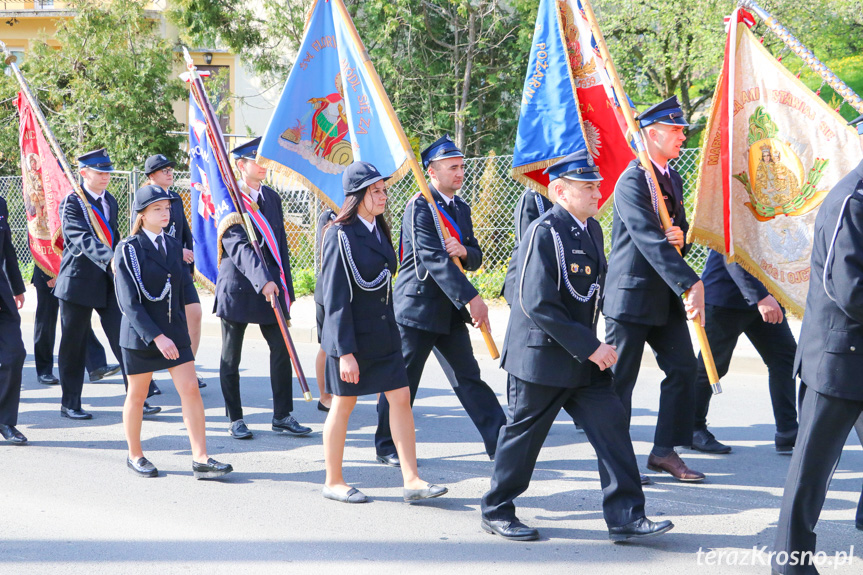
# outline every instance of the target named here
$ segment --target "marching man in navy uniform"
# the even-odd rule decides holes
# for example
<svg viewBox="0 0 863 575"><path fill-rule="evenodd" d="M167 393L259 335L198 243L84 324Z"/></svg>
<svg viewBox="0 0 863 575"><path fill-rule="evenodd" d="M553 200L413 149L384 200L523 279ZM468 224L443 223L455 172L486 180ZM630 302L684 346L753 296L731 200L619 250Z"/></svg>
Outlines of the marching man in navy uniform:
<svg viewBox="0 0 863 575"><path fill-rule="evenodd" d="M705 287L705 329L720 379L727 373L738 338L743 334L750 340L768 368L770 394L776 428L775 448L778 453L791 454L797 434L796 386L792 372L797 345L782 307L761 282L736 263L727 263L724 256L716 251L710 250L701 278ZM707 418L712 391L701 354L698 355L698 376L696 384L696 413L692 449L708 453L721 454L731 452L731 447L718 441L707 428Z"/></svg>
<svg viewBox="0 0 863 575"><path fill-rule="evenodd" d="M36 291L37 302L34 325L34 360L39 383L46 385L55 385L60 383L58 378L53 375L54 359L53 355L59 309L59 301L52 292L56 279L51 277L36 265L34 265L31 281ZM104 348L90 327L86 336L86 355L85 364L91 384L120 372L120 364L108 364Z"/></svg>
<svg viewBox="0 0 863 575"><path fill-rule="evenodd" d="M184 268L193 278L194 248L193 236L184 211L184 205L181 197L177 192L170 189L174 182L174 172L175 162L160 153L147 158L144 167L144 172L147 176L150 183L158 186L169 193L172 198L170 220L164 232L179 241L182 247L182 259L184 263ZM199 297L193 283L190 283L184 298L185 302L185 311L193 355L197 356L201 335L202 310ZM206 387L206 384L200 376L196 376L199 388Z"/></svg>
<svg viewBox="0 0 863 575"><path fill-rule="evenodd" d="M489 458L494 458L498 433L506 419L496 395L482 379L473 351L466 323L471 321L475 327L488 326L488 308L477 291L451 259L458 256L465 270L476 270L482 265L482 252L473 232L470 207L455 193L461 188L464 176L463 154L448 136L444 136L425 149L421 154L423 164L431 178L430 188L440 213L440 221L421 194L411 201L404 212L401 232L402 242L402 260L394 291L395 314L402 339L402 351L407 368L412 404L415 398L426 361L433 348L440 352L449 364L458 384L454 391L481 435ZM375 439L378 462L398 467L399 463L389 426L389 406L383 394L378 403L378 426ZM437 226L447 226L452 236L444 243Z"/></svg>
<svg viewBox="0 0 863 575"><path fill-rule="evenodd" d="M603 498L603 511L612 541L657 535L673 528L671 521L653 522L644 516L644 498L633 448L628 433L628 415L612 386L610 369L617 359L614 347L596 339L596 323L606 267L601 226L593 217L598 211L601 175L586 149L569 155L545 170L550 177L549 192L557 199L555 206L527 230L517 254L518 275L501 363L508 374L509 417L498 442L490 490L482 499L482 529L511 540L537 540L539 533L516 518L513 500L527 490L541 446L561 408L581 423L597 455Z"/></svg>
<svg viewBox="0 0 863 575"><path fill-rule="evenodd" d="M774 573L787 575L818 574L812 558L816 548L815 526L819 518L830 482L849 434L863 412L863 309L863 160L859 165L835 185L821 204L815 221L809 288L794 366L794 376L799 375L805 391L800 410L800 428L788 471L777 529L777 537L771 561ZM863 137L863 114L851 122Z"/></svg>
<svg viewBox="0 0 863 575"><path fill-rule="evenodd" d="M606 342L617 348L618 360L613 371L615 387L630 417L633 390L637 380L645 343L650 345L666 377L661 383L659 407L653 447L647 462L648 469L669 473L679 481L696 482L704 480L704 475L687 467L673 448L691 445L694 421L694 402L697 365L687 325L687 316L704 318L704 290L699 275L683 260L687 250L685 235L688 229L684 205L682 177L668 165L669 160L676 158L685 139L684 128L688 126L675 96L646 110L638 118L660 187L659 193L664 200L673 224L667 232L663 230L647 180L647 173L637 160L633 161L621 175L615 187L611 253L603 309L606 320ZM679 297L689 290L685 306ZM647 476L642 476L642 483L649 483Z"/></svg>
<svg viewBox="0 0 863 575"><path fill-rule="evenodd" d="M26 352L21 333L21 318L18 310L24 305L26 287L22 278L16 253L12 241L11 231L8 219L8 208L5 199L0 196L0 434L7 441L14 444L24 444L28 439L16 428L18 416L23 367L26 359Z"/></svg>
<svg viewBox="0 0 863 575"><path fill-rule="evenodd" d="M242 176L241 187L248 194L271 228L277 245L271 246L264 241L260 230L256 231L265 262L259 259L248 239L246 230L240 219L225 229L220 239L222 253L215 290L214 314L221 318L222 332L222 349L220 367L220 382L230 423L229 433L236 439L251 439L253 435L243 420L243 412L240 390L239 367L245 330L250 323L258 324L270 350L270 377L274 403L273 430L297 436L308 435L312 429L301 425L293 418L292 368L289 354L273 311L273 306L281 305L286 318L289 319L289 302L294 300L289 251L285 233L281 198L273 189L262 184L267 170L254 161L262 138L258 137L232 150L232 155ZM286 286L281 286L283 270Z"/></svg>
<svg viewBox="0 0 863 575"><path fill-rule="evenodd" d="M552 208L553 204L551 200L544 195L534 190L527 188L520 197L514 210L514 220L515 240L511 258L507 270L501 294L511 307L513 300L513 295L517 278L516 254L521 241L530 225Z"/></svg>
<svg viewBox="0 0 863 575"><path fill-rule="evenodd" d="M62 393L61 416L76 420L92 419L92 414L82 410L81 399L86 356L87 338L82 336L82 326L89 326L93 311L97 312L113 353L120 363L125 384L126 380L119 343L121 313L118 307L114 287L114 276L111 265L115 249L121 238L117 217L119 209L117 200L106 190L114 167L105 148L86 153L78 158L85 200L72 192L61 202L60 211L64 248L60 267L53 292L60 301L61 337L58 359L58 369ZM153 415L162 409L144 403L143 415ZM99 228L111 245L106 245L95 232Z"/></svg>
<svg viewBox="0 0 863 575"><path fill-rule="evenodd" d="M347 503L367 502L366 496L345 482L341 468L349 418L359 396L378 393L389 398L391 423L404 483L403 499L408 502L438 497L448 492L445 487L429 484L420 478L417 471L415 433L406 369L402 355L400 334L393 313L392 276L397 264L389 227L383 215L387 199L385 179L371 163L357 161L348 166L342 176L345 200L336 220L326 228L322 245L321 292L325 315L321 348L326 352L326 390L333 396L323 433L326 469L326 479L323 491L324 498Z"/></svg>

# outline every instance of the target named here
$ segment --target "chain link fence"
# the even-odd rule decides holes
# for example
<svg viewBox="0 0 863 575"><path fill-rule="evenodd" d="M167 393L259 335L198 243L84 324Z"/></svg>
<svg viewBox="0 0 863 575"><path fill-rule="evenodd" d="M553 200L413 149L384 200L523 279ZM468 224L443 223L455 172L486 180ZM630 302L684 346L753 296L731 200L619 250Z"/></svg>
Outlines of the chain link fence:
<svg viewBox="0 0 863 575"><path fill-rule="evenodd" d="M471 206L475 234L484 252L484 265L480 271L471 273L471 279L485 297L496 297L500 291L514 243L513 210L525 187L511 178L512 156L493 156L466 159L464 185L459 195ZM282 197L286 233L291 252L291 265L296 277L303 275L301 270L307 271L306 277L313 277L315 264L315 223L325 204L306 188L286 189L273 185ZM21 266L26 266L33 260L27 245L27 225L20 177L2 177L0 181L0 194L8 201L10 226ZM130 230L130 211L132 193L147 180L141 171L114 172L108 188L120 205L119 223L121 230ZM387 215L397 239L405 204L420 190L410 174L389 187L389 202ZM687 213L691 216L700 150L696 148L682 150L681 156L671 164L683 177ZM172 189L182 196L187 217L191 217L189 172L175 172L175 184ZM700 274L707 256L707 248L695 244L686 257L689 263ZM612 210L605 207L598 217L605 233L606 251L610 250Z"/></svg>

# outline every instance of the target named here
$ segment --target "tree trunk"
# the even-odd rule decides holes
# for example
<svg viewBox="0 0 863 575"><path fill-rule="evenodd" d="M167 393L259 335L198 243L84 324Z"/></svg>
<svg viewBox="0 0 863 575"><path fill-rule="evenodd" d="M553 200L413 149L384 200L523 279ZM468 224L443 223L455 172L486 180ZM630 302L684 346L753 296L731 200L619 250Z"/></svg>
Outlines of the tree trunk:
<svg viewBox="0 0 863 575"><path fill-rule="evenodd" d="M469 104L469 96L473 64L475 54L476 32L476 13L470 9L468 20L468 43L466 53L466 60L462 84L461 94L457 102L457 109L455 119L455 129L456 135L455 142L458 147L463 150L466 142L466 124L465 120L467 108Z"/></svg>

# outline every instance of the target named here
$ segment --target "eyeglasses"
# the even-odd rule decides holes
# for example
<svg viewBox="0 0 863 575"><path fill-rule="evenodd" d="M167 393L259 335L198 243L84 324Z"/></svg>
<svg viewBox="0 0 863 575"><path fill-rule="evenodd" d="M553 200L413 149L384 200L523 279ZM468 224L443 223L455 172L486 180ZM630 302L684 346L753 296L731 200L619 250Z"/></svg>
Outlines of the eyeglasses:
<svg viewBox="0 0 863 575"><path fill-rule="evenodd" d="M171 167L167 167L160 170L163 174L167 175L171 175L174 173L174 169Z"/></svg>

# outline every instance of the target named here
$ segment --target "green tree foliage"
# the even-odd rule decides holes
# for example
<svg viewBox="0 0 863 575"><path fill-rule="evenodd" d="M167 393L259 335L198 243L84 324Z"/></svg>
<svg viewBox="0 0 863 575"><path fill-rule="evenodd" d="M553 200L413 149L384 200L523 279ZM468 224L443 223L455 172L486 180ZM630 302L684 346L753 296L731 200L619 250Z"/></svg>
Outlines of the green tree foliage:
<svg viewBox="0 0 863 575"><path fill-rule="evenodd" d="M703 129L708 109L723 60L725 38L723 18L731 13L735 4L725 0L594 0L594 5L610 50L628 92L637 103L646 105L675 95L679 96L684 112L694 125L689 131L691 145L698 145L698 138L692 137ZM863 46L863 3L859 0L759 0L759 5L768 11L830 66L841 65L853 72L854 79L861 74L852 62ZM803 62L787 50L784 44L760 21L753 32L764 37L764 44L795 73L800 71L804 80L816 90L821 82L805 71ZM820 95L829 102L833 96L832 91L826 88ZM842 113L850 114L847 105Z"/></svg>
<svg viewBox="0 0 863 575"><path fill-rule="evenodd" d="M77 15L67 20L59 20L55 40L61 45L60 50L48 45L45 38L37 40L21 64L21 68L67 157L71 160L85 151L101 147L107 148L116 167L126 169L140 167L147 156L159 152L175 158L180 154L180 138L166 133L184 129L174 118L172 103L185 97L186 91L183 82L176 78L173 64L177 56L169 42L159 36L159 22L145 17L143 0L111 0L106 2L79 0L74 3ZM1 113L9 119L0 126L0 150L3 160L0 172L7 174L21 174L18 162L18 124L13 101L19 86L11 73L0 77L0 99L13 98L3 104Z"/></svg>
<svg viewBox="0 0 863 575"><path fill-rule="evenodd" d="M493 148L507 148L514 142L521 92L538 2L530 0L344 0L409 137L426 144L447 131L469 155L483 155ZM307 12L313 3L309 0L262 0L252 6L244 0L176 0L168 16L180 29L182 39L192 45L220 45L236 53L257 72L275 84L283 84L300 41Z"/></svg>

